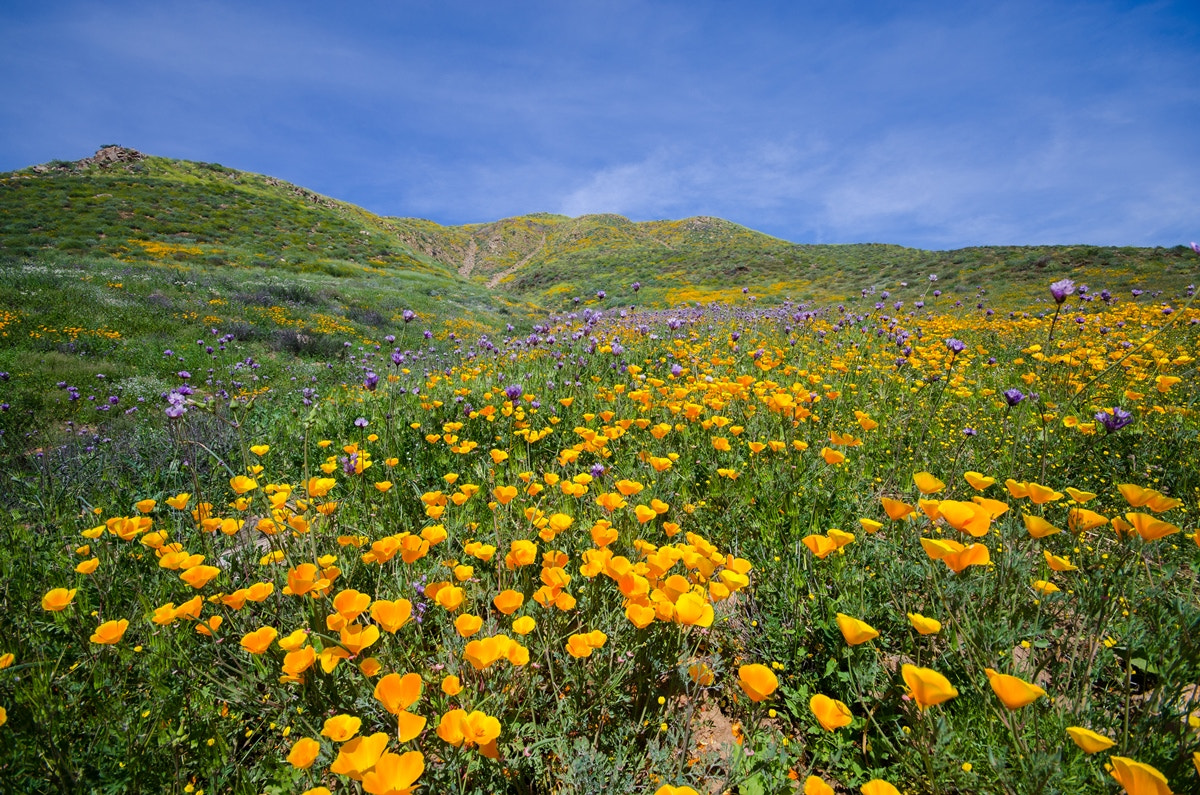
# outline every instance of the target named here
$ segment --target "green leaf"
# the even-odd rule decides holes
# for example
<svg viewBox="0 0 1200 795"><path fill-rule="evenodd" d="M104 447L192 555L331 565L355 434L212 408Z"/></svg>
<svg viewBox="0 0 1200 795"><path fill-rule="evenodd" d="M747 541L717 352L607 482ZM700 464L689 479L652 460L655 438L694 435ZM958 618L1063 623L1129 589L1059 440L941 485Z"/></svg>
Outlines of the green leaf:
<svg viewBox="0 0 1200 795"><path fill-rule="evenodd" d="M761 773L757 773L739 786L739 789L742 795L765 795L766 792Z"/></svg>

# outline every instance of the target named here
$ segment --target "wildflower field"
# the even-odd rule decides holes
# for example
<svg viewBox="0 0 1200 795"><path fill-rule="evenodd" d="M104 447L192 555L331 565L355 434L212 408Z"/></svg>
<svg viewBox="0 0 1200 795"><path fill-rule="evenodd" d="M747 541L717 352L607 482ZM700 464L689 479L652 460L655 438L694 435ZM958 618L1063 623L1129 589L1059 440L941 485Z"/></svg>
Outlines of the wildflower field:
<svg viewBox="0 0 1200 795"><path fill-rule="evenodd" d="M725 303L625 311L585 299L520 334L429 335L351 343L297 380L233 389L250 369L240 340L216 322L194 346L165 353L175 376L134 415L64 399L64 418L8 444L0 568L0 789L13 792L460 793L1181 793L1200 791L1200 673L1198 327L1193 291L1112 290L1057 280L1037 303L997 310L983 297L942 296L932 275L915 302L867 288L841 303L756 302L748 292ZM433 307L402 320L436 326Z"/></svg>

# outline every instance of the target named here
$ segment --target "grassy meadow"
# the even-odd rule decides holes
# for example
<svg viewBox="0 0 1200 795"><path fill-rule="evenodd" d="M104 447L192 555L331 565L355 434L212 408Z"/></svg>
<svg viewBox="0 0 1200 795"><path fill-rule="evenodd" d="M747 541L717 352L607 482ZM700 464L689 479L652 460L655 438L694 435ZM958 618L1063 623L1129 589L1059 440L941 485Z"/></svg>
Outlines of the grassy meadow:
<svg viewBox="0 0 1200 795"><path fill-rule="evenodd" d="M60 251L30 236L0 264L0 540L0 780L9 792L362 793L987 793L1182 793L1200 791L1200 469L1197 465L1200 317L1189 280L1200 255L1174 249L1104 273L1054 258L1014 270L1005 253L981 249L957 271L929 271L918 258L872 285L844 278L840 300L789 299L730 276L718 289L670 302L593 270L560 296L489 289L417 250L444 250L428 238L376 266L351 250L335 273L313 258L282 269L183 249L230 244L149 236L136 249ZM1018 274L993 288L975 286L968 266Z"/></svg>

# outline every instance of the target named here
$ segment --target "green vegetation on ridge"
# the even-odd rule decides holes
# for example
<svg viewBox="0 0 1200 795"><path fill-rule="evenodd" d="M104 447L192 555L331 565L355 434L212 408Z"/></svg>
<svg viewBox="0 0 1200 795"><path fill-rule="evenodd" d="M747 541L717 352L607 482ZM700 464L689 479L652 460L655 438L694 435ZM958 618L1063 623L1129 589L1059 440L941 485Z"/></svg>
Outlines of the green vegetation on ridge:
<svg viewBox="0 0 1200 795"><path fill-rule="evenodd" d="M882 244L806 245L790 243L715 217L637 223L613 214L570 217L538 213L481 224L443 226L428 220L383 217L273 178L214 165L155 157L108 146L91 158L76 162L57 161L0 176L0 370L22 375L2 396L20 416L40 416L65 400L55 384L77 377L164 378L173 374L162 350L186 348L215 327L231 330L270 376L294 356L320 362L347 343L380 345L391 335L411 347L427 328L436 339L529 327L546 313L579 307L661 307L744 300L743 291L767 305L786 299L842 301L868 288L892 305L933 308L984 293L989 306L1003 308L1040 301L1046 282L1065 276L1119 290L1176 291L1196 278L1184 249L989 247L933 252ZM406 324L405 309L418 316Z"/></svg>
<svg viewBox="0 0 1200 795"><path fill-rule="evenodd" d="M535 213L484 224L444 226L420 219L388 219L406 242L470 279L558 310L603 289L609 305L669 306L731 300L746 289L769 304L783 300L840 300L863 289L889 290L901 300L924 298L931 273L960 294L971 295L981 288L1004 308L1038 299L1046 281L1068 276L1082 283L1104 283L1111 289L1177 289L1196 278L1185 246L1152 249L1085 246L996 246L932 252L887 244L816 245L790 243L719 218L697 217L674 221L634 222L613 213L575 217Z"/></svg>
<svg viewBox="0 0 1200 795"><path fill-rule="evenodd" d="M102 257L131 262L167 259L180 263L256 267L278 272L337 276L419 274L444 280L446 290L515 296L551 311L571 305L574 299L606 291L608 305L666 306L727 300L748 288L760 301L838 299L865 289L890 290L901 301L924 295L926 278L933 273L962 294L987 289L993 302L1011 306L1037 296L1046 280L1066 276L1125 290L1152 283L1158 289L1178 289L1194 278L1183 247L1150 249L1079 246L976 247L951 251L926 251L885 244L817 245L791 243L715 217L638 222L611 213L570 218L540 212L486 223L447 227L425 219L387 218L284 182L214 164L172 160L111 147L81 162L57 161L0 176L0 257Z"/></svg>

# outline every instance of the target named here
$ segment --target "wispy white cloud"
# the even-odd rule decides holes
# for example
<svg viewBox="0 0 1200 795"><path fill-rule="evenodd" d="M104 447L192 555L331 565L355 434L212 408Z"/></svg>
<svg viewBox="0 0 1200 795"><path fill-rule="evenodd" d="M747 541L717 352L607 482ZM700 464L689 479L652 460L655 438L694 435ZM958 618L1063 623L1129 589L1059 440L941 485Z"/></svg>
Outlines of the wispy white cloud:
<svg viewBox="0 0 1200 795"><path fill-rule="evenodd" d="M641 160L597 170L565 194L557 208L564 213L620 212L641 219L675 215L688 210L721 215L798 240L816 242L901 241L933 248L979 244L1054 243L1153 244L1185 224L1200 222L1193 209L1200 205L1200 184L1195 166L1181 163L1160 148L1154 132L1137 126L1104 124L1090 117L1079 123L1055 122L1033 139L985 149L961 127L884 132L852 149L813 144L804 147L767 142L716 158L700 152L658 151Z"/></svg>

